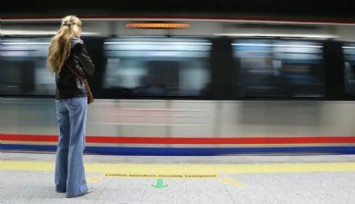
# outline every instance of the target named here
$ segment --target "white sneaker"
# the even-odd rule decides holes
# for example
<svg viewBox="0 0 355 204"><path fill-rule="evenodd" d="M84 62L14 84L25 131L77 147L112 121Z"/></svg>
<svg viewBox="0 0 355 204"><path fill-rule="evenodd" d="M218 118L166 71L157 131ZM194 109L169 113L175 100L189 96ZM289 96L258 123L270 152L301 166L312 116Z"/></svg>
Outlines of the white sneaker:
<svg viewBox="0 0 355 204"><path fill-rule="evenodd" d="M82 193L75 195L66 195L66 198L73 198L85 195L86 194L93 192L93 187L88 187L88 188L87 192Z"/></svg>

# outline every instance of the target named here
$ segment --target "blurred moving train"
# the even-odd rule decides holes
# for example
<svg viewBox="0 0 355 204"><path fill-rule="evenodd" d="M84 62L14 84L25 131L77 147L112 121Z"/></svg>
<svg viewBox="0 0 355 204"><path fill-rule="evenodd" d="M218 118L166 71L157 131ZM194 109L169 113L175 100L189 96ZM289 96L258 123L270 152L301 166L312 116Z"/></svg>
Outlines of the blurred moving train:
<svg viewBox="0 0 355 204"><path fill-rule="evenodd" d="M89 80L96 100L89 108L85 153L95 154L132 155L209 155L247 154L316 154L355 153L355 126L353 120L355 116L355 24L338 22L261 20L245 19L191 18L99 18L82 17L83 23L82 37L96 66L96 72ZM55 151L58 131L56 122L54 96L55 90L54 78L47 69L47 52L50 39L59 27L61 18L30 18L26 19L6 18L2 20L0 72L0 147L2 151Z"/></svg>

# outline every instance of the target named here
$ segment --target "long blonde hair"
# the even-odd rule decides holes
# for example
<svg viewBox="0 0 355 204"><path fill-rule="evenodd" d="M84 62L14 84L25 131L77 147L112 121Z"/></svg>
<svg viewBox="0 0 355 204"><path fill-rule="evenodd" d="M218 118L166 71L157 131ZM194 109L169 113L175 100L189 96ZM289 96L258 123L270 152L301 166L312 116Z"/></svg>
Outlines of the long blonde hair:
<svg viewBox="0 0 355 204"><path fill-rule="evenodd" d="M72 38L81 36L80 35L80 34L82 23L79 19L78 17L72 15L68 16L67 16L62 19L62 23L60 28L57 32L55 36L52 37L48 50L48 59L49 70L53 73L59 73L61 70L64 64L67 57L70 53L71 46L71 42Z"/></svg>

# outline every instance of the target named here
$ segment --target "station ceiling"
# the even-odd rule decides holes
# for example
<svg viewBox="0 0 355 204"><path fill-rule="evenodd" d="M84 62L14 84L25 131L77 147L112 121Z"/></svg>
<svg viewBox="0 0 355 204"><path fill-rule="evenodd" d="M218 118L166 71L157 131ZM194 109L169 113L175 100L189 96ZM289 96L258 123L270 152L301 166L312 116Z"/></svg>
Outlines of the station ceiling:
<svg viewBox="0 0 355 204"><path fill-rule="evenodd" d="M320 19L355 20L355 1L351 0L324 1L314 0L70 0L6 0L6 3L2 3L0 13L2 17L13 16L62 16L70 14L74 14L80 16L108 16L133 15L137 16L141 15L184 16L207 16L230 17L241 17L245 16L260 17L287 18Z"/></svg>

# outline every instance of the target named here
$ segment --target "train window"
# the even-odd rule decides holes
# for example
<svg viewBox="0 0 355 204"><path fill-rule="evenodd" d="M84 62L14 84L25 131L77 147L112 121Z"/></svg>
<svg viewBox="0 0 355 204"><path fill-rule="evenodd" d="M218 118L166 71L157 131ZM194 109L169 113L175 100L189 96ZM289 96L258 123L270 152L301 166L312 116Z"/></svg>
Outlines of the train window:
<svg viewBox="0 0 355 204"><path fill-rule="evenodd" d="M345 85L344 83L345 89L345 91L348 96L355 97L355 44L348 43L343 45L345 64L344 69L344 79Z"/></svg>
<svg viewBox="0 0 355 204"><path fill-rule="evenodd" d="M238 73L237 88L239 97L256 97L289 98L298 97L307 98L324 96L324 86L322 78L323 75L322 70L322 45L316 42L289 40L255 39L241 39L233 41L233 49L235 64Z"/></svg>
<svg viewBox="0 0 355 204"><path fill-rule="evenodd" d="M108 40L104 44L105 56L107 59L106 67L103 79L103 87L107 97L120 97L124 96L145 97L174 96L199 96L203 95L203 89L210 81L210 76L209 59L211 43L207 40L200 39L170 38L117 38Z"/></svg>
<svg viewBox="0 0 355 204"><path fill-rule="evenodd" d="M54 76L51 76L47 68L47 55L50 38L3 38L1 49L2 55L0 61L0 94L7 95L54 95L55 91L55 85Z"/></svg>
<svg viewBox="0 0 355 204"><path fill-rule="evenodd" d="M34 63L31 61L7 61L1 60L0 63L1 70L0 81L0 90L1 94L8 95L23 95L29 93L34 90L33 84L34 78L33 74L34 70Z"/></svg>

